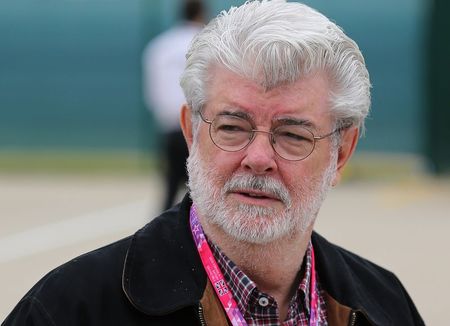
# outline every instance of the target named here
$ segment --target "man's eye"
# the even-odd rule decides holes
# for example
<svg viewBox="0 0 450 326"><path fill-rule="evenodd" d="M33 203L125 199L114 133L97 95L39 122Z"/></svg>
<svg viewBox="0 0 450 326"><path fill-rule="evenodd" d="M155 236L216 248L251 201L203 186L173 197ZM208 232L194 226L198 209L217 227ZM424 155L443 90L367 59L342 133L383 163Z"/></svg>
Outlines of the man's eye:
<svg viewBox="0 0 450 326"><path fill-rule="evenodd" d="M278 134L278 137L281 137L283 140L291 142L312 142L311 137L308 137L304 134L295 133L291 132L285 132Z"/></svg>
<svg viewBox="0 0 450 326"><path fill-rule="evenodd" d="M242 126L230 124L224 124L217 126L217 128L218 131L229 132L239 132L246 131Z"/></svg>

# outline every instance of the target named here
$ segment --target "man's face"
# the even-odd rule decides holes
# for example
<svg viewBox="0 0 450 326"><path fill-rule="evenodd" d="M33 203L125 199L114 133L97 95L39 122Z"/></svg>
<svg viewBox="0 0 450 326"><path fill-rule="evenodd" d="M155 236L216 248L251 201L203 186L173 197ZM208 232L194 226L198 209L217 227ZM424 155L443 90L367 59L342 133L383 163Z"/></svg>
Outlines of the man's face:
<svg viewBox="0 0 450 326"><path fill-rule="evenodd" d="M220 227L228 234L239 240L254 243L266 243L291 234L304 231L311 225L335 176L337 156L333 154L330 138L318 141L312 155L301 161L288 161L278 156L274 151L266 133L257 133L255 138L249 146L237 152L226 152L217 147L211 140L209 134L209 124L201 122L196 139L190 149L190 156L188 161L189 183L192 198L204 222L215 224ZM280 121L302 121L316 136L330 133L332 126L328 102L330 90L325 74L320 73L306 77L292 84L283 86L267 91L252 81L244 79L222 67L214 67L207 95L208 100L203 110L205 119L212 120L219 114L231 112L248 116L257 129L268 131Z"/></svg>

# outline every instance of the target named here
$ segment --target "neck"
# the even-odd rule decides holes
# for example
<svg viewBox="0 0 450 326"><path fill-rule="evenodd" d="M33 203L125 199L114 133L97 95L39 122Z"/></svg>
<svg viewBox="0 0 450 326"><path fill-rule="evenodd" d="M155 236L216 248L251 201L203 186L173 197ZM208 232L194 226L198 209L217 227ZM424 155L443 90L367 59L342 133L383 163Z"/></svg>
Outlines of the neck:
<svg viewBox="0 0 450 326"><path fill-rule="evenodd" d="M259 290L270 295L275 298L278 304L280 313L280 319L283 321L287 313L289 303L297 288L300 276L299 273L306 250L311 237L312 229L312 225L306 230L295 233L266 244L255 244L246 242L238 241L227 234L221 229L215 225L210 224L200 217L201 223L205 233L212 242L219 246L222 251L256 284Z"/></svg>

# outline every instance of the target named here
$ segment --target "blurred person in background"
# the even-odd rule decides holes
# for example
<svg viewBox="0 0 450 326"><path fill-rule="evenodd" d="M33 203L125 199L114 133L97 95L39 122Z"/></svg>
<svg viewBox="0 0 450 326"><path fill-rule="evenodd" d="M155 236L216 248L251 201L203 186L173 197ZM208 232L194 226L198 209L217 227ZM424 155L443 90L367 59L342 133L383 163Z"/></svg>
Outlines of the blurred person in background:
<svg viewBox="0 0 450 326"><path fill-rule="evenodd" d="M181 109L181 126L189 148L188 164L189 190L182 203L163 213L132 236L77 258L49 273L28 292L7 319L4 325L345 325L424 325L423 321L409 295L394 274L329 242L314 231L314 223L327 192L338 183L343 171L355 148L370 106L370 81L363 57L356 43L326 17L305 5L278 0L268 1L251 1L220 15L196 36L188 52L186 65L181 81L187 102Z"/></svg>
<svg viewBox="0 0 450 326"><path fill-rule="evenodd" d="M143 93L147 108L153 111L163 131L163 157L166 188L164 203L164 209L168 209L174 203L179 187L187 182L187 175L185 166L188 155L188 150L180 128L179 119L180 106L186 102L182 90L179 84L181 75L185 65L186 60L185 56L190 43L193 38L201 29L204 25L204 6L200 0L184 0L181 9L182 21L173 27L154 38L145 48L142 56L143 72Z"/></svg>

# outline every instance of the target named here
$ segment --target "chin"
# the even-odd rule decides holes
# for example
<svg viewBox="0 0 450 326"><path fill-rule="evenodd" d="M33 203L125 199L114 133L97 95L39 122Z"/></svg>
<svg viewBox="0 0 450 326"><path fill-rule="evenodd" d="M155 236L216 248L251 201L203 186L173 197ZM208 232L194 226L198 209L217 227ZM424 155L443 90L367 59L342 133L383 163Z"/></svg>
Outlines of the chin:
<svg viewBox="0 0 450 326"><path fill-rule="evenodd" d="M218 226L227 234L238 241L255 244L267 244L280 239L291 236L299 230L301 225L300 221L286 211L281 212L271 207L248 205L241 205L234 212L226 213L221 219L216 215L213 222Z"/></svg>

